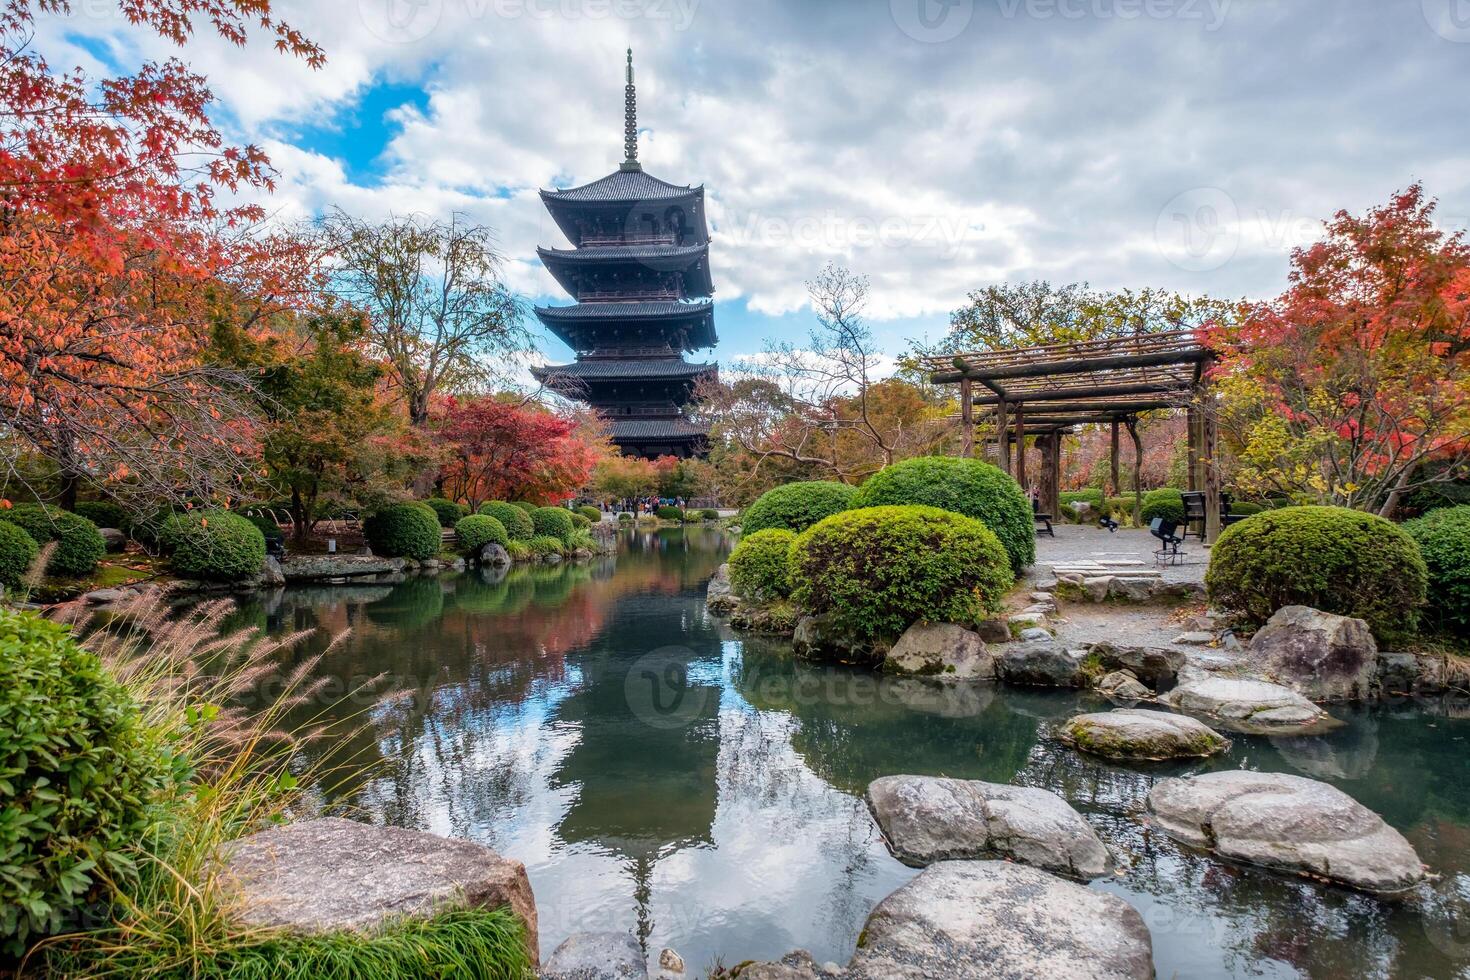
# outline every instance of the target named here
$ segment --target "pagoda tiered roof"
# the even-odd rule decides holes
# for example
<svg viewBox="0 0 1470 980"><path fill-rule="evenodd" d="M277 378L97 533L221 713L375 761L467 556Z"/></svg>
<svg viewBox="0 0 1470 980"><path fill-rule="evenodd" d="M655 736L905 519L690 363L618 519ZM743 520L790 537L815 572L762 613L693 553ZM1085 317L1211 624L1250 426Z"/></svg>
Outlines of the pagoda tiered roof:
<svg viewBox="0 0 1470 980"><path fill-rule="evenodd" d="M608 425L610 434L616 442L657 441L680 441L707 437L707 432L703 427L681 418L662 419L610 419Z"/></svg>
<svg viewBox="0 0 1470 980"><path fill-rule="evenodd" d="M708 261L708 243L686 246L659 244L590 246L573 249L537 248L538 255L548 270L566 290L575 297L581 298L583 292L576 279L577 275L592 270L632 269L636 272L663 273L679 273L683 281L683 294L689 298L708 297L714 292Z"/></svg>
<svg viewBox="0 0 1470 980"><path fill-rule="evenodd" d="M574 381L696 379L717 370L716 365L690 363L677 356L656 358L595 358L579 360L566 365L531 368L533 375L541 382L564 379Z"/></svg>
<svg viewBox="0 0 1470 980"><path fill-rule="evenodd" d="M582 186L560 190L540 190L540 196L549 206L559 203L630 204L642 201L661 201L703 197L704 186L674 185L640 170L619 170Z"/></svg>
<svg viewBox="0 0 1470 980"><path fill-rule="evenodd" d="M632 325L645 324L685 331L686 349L694 350L716 346L718 339L714 326L713 303L662 301L658 302L597 302L555 307L537 307L534 312L544 325L575 350L581 339L602 325Z"/></svg>

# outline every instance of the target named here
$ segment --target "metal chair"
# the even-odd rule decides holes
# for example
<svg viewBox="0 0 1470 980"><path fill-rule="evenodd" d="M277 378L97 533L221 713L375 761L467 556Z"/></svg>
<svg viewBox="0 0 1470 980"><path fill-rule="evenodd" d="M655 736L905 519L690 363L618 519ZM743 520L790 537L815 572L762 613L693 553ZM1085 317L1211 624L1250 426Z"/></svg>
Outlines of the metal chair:
<svg viewBox="0 0 1470 980"><path fill-rule="evenodd" d="M1039 523L1043 525L1043 529L1036 533L1044 533L1050 536L1055 537L1052 521L1052 515L1048 514L1044 514L1039 511L1039 501L1033 497L1032 502L1034 522Z"/></svg>
<svg viewBox="0 0 1470 980"><path fill-rule="evenodd" d="M1162 547L1154 552L1157 565L1181 564L1184 558L1180 548L1185 539L1178 533L1178 523L1160 517L1153 519L1150 525L1150 534L1161 542Z"/></svg>

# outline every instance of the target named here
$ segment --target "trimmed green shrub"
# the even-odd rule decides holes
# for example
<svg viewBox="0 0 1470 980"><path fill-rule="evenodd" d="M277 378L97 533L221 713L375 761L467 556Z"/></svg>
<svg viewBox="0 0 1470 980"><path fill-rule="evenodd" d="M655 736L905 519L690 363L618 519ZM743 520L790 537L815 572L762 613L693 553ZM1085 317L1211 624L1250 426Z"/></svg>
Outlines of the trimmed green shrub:
<svg viewBox="0 0 1470 980"><path fill-rule="evenodd" d="M758 603L788 597L791 592L789 561L791 546L798 536L793 532L775 527L744 536L729 557L729 569L732 588L741 598Z"/></svg>
<svg viewBox="0 0 1470 980"><path fill-rule="evenodd" d="M511 540L516 541L529 541L535 534L534 524L528 512L516 505L498 501L483 503L479 509L479 514L495 518L502 524Z"/></svg>
<svg viewBox="0 0 1470 980"><path fill-rule="evenodd" d="M513 505L523 510L529 515L540 509L540 505L524 501L514 501Z"/></svg>
<svg viewBox="0 0 1470 980"><path fill-rule="evenodd" d="M1405 523L1402 527L1418 544L1427 568L1428 578L1428 617L1436 628L1465 635L1470 629L1470 504L1431 510L1423 516Z"/></svg>
<svg viewBox="0 0 1470 980"><path fill-rule="evenodd" d="M617 520L620 524L625 523L633 523L636 517L630 512L622 512L618 514Z"/></svg>
<svg viewBox="0 0 1470 980"><path fill-rule="evenodd" d="M0 950L17 956L38 937L75 930L77 917L93 900L104 879L125 880L132 874L134 852L151 831L150 803L171 785L170 771L141 724L137 707L123 688L107 674L95 656L79 647L64 627L30 614L0 609L0 782L6 803L0 811Z"/></svg>
<svg viewBox="0 0 1470 980"><path fill-rule="evenodd" d="M525 561L534 556L534 553L530 544L530 539L525 540L511 539L506 546L507 551L513 561Z"/></svg>
<svg viewBox="0 0 1470 980"><path fill-rule="evenodd" d="M435 512L441 528L454 528L459 520L468 515L468 508L463 505L444 498L429 498L421 502Z"/></svg>
<svg viewBox="0 0 1470 980"><path fill-rule="evenodd" d="M1135 497L1131 496L1109 497L1105 499L1104 507L1107 514L1117 519L1126 518L1131 519L1135 502Z"/></svg>
<svg viewBox="0 0 1470 980"><path fill-rule="evenodd" d="M714 521L719 519L719 511L715 509L707 508L699 512L703 520L710 521Z"/></svg>
<svg viewBox="0 0 1470 980"><path fill-rule="evenodd" d="M536 509L531 515L536 536L553 537L563 544L568 542L575 527L571 512L558 507L544 507Z"/></svg>
<svg viewBox="0 0 1470 980"><path fill-rule="evenodd" d="M507 547L510 540L504 525L495 518L487 515L470 515L459 520L454 527L461 552L472 557L477 557L483 547L492 543Z"/></svg>
<svg viewBox="0 0 1470 980"><path fill-rule="evenodd" d="M1094 521L1102 514L1105 503L1103 490L1095 488L1085 488L1080 490L1066 491L1059 494L1059 511L1058 518L1069 523L1076 523L1083 520ZM1075 503L1084 503L1090 506L1084 518L1071 505Z"/></svg>
<svg viewBox="0 0 1470 980"><path fill-rule="evenodd" d="M14 588L20 584L34 561L39 549L37 542L22 528L14 524L0 521L0 584L8 588Z"/></svg>
<svg viewBox="0 0 1470 980"><path fill-rule="evenodd" d="M831 515L849 509L856 489L845 484L829 481L813 481L786 484L769 490L746 508L740 519L741 530L745 535L768 529L783 529L799 533Z"/></svg>
<svg viewBox="0 0 1470 980"><path fill-rule="evenodd" d="M599 507L587 505L577 508L577 512L587 519L592 525L601 522L603 514Z"/></svg>
<svg viewBox="0 0 1470 980"><path fill-rule="evenodd" d="M1010 557L996 534L979 520L930 506L881 506L844 512L827 518L801 534L791 546L790 571L794 602L810 613L834 612L847 630L863 638L895 638L916 621L969 623L997 612L1014 579Z"/></svg>
<svg viewBox="0 0 1470 980"><path fill-rule="evenodd" d="M699 523L703 520L701 511L694 509L688 509L683 512L682 519L684 523Z"/></svg>
<svg viewBox="0 0 1470 980"><path fill-rule="evenodd" d="M1182 525L1185 519L1185 510L1181 491L1175 488L1162 488L1146 492L1143 497L1141 517L1143 526L1147 527L1156 517Z"/></svg>
<svg viewBox="0 0 1470 980"><path fill-rule="evenodd" d="M94 523L80 515L36 504L21 504L7 510L0 510L0 519L18 526L40 545L52 541L58 542L46 568L47 574L76 577L90 574L106 552L105 542Z"/></svg>
<svg viewBox="0 0 1470 980"><path fill-rule="evenodd" d="M528 542L531 554L538 557L543 557L554 554L559 555L565 551L565 545L562 539L549 535L537 535Z"/></svg>
<svg viewBox="0 0 1470 980"><path fill-rule="evenodd" d="M1010 558L1012 572L1018 572L1035 561L1035 528L1031 503L1016 481L996 467L980 460L955 457L921 457L904 461L879 471L859 487L852 501L853 508L892 505L920 505L940 508L980 520L998 537Z"/></svg>
<svg viewBox="0 0 1470 980"><path fill-rule="evenodd" d="M1229 514L1237 516L1252 516L1261 512L1266 509L1261 504L1245 501L1232 501L1229 508Z"/></svg>
<svg viewBox="0 0 1470 980"><path fill-rule="evenodd" d="M660 506L655 510L655 515L659 520L672 521L682 521L684 516L682 511L678 507L672 506Z"/></svg>
<svg viewBox="0 0 1470 980"><path fill-rule="evenodd" d="M242 515L260 530L266 542L284 540L285 535L282 529L270 515L258 512L254 512Z"/></svg>
<svg viewBox="0 0 1470 980"><path fill-rule="evenodd" d="M574 531L567 543L567 551L573 551L580 550L595 551L597 543L590 530L580 529Z"/></svg>
<svg viewBox="0 0 1470 980"><path fill-rule="evenodd" d="M89 520L97 527L124 530L131 524L131 518L123 507L111 501L85 501L77 503L72 512Z"/></svg>
<svg viewBox="0 0 1470 980"><path fill-rule="evenodd" d="M1266 511L1227 527L1213 548L1206 576L1207 595L1213 605L1238 613L1253 625L1263 624L1276 610L1289 605L1304 605L1335 614L1362 618L1381 640L1401 639L1414 631L1425 599L1427 570L1415 540L1395 524L1371 514L1339 507L1308 506Z"/></svg>
<svg viewBox="0 0 1470 980"><path fill-rule="evenodd" d="M266 555L265 538L259 528L248 519L232 512L212 510L173 515L167 520L160 534L160 541L175 572L186 577L208 581L229 582L242 581L260 573Z"/></svg>
<svg viewBox="0 0 1470 980"><path fill-rule="evenodd" d="M574 530L579 531L587 530L591 527L592 523L586 516L578 512L569 512L573 523Z"/></svg>
<svg viewBox="0 0 1470 980"><path fill-rule="evenodd" d="M382 557L400 557L421 560L437 556L442 542L441 528L436 513L422 504L408 503L389 506L371 515L363 524L364 534L373 552Z"/></svg>

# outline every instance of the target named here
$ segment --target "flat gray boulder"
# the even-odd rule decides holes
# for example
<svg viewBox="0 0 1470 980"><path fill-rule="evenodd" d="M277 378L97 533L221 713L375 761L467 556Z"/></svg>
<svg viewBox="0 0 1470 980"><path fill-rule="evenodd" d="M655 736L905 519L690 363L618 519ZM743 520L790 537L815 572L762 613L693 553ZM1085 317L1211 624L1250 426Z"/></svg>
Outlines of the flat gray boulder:
<svg viewBox="0 0 1470 980"><path fill-rule="evenodd" d="M1121 645L1105 641L1092 644L1088 649L1089 653L1097 658L1104 669L1110 672L1128 670L1140 682L1156 691L1174 684L1180 671L1186 663L1186 655L1181 651L1161 647Z"/></svg>
<svg viewBox="0 0 1470 980"><path fill-rule="evenodd" d="M1118 709L1109 712L1085 714L1072 718L1061 727L1058 735L1064 743L1081 751L1115 760L1138 761L1160 761L1183 758L1203 758L1228 749L1231 742L1192 717L1162 711L1142 709Z"/></svg>
<svg viewBox="0 0 1470 980"><path fill-rule="evenodd" d="M380 558L370 555L336 555L299 555L289 556L280 563L284 578L289 582L309 581L335 578L402 573L408 565L404 558Z"/></svg>
<svg viewBox="0 0 1470 980"><path fill-rule="evenodd" d="M107 552L120 552L125 550L129 537L123 532L114 528L99 528L98 533L103 537Z"/></svg>
<svg viewBox="0 0 1470 980"><path fill-rule="evenodd" d="M1141 683L1131 671L1122 670L1111 672L1103 676L1097 683L1097 691L1113 700L1130 703L1152 698L1154 692Z"/></svg>
<svg viewBox="0 0 1470 980"><path fill-rule="evenodd" d="M1248 658L1259 672L1315 701L1361 700L1369 697L1377 675L1378 649L1370 629L1364 620L1336 615L1297 604L1279 609L1250 641Z"/></svg>
<svg viewBox="0 0 1470 980"><path fill-rule="evenodd" d="M1413 847L1380 817L1331 785L1291 774L1225 771L1160 781L1149 795L1148 807L1161 828L1186 844L1207 849L1225 858L1270 869L1319 876L1352 888L1377 893L1396 893L1420 883L1426 875Z"/></svg>
<svg viewBox="0 0 1470 980"><path fill-rule="evenodd" d="M240 899L238 917L242 925L311 934L342 930L371 931L390 919L408 916L429 916L447 908L508 906L524 925L532 963L538 962L539 945L536 904L524 866L476 843L393 827L369 825L335 817L289 824L252 835L230 845L225 866Z"/></svg>
<svg viewBox="0 0 1470 980"><path fill-rule="evenodd" d="M540 972L540 980L647 980L648 974L644 955L635 936L627 932L588 932L573 934L558 946Z"/></svg>
<svg viewBox="0 0 1470 980"><path fill-rule="evenodd" d="M1000 861L951 861L933 865L879 903L867 919L855 954L844 976L858 980L894 980L1026 978L1065 978L1069 980L1153 980L1151 938L1141 915L1122 899L1024 866Z"/></svg>
<svg viewBox="0 0 1470 980"><path fill-rule="evenodd" d="M1046 637L1007 644L997 656L996 670L999 677L1007 683L1026 686L1040 686L1080 688L1089 686L1089 677L1083 669L1082 658L1069 651L1056 640Z"/></svg>
<svg viewBox="0 0 1470 980"><path fill-rule="evenodd" d="M900 675L919 675L941 680L963 681L990 680L995 677L994 657L978 634L959 625L946 623L916 623L907 630L887 653L882 666L884 672Z"/></svg>
<svg viewBox="0 0 1470 980"><path fill-rule="evenodd" d="M1159 698L1161 702L1182 712L1207 717L1234 731L1251 734L1283 734L1318 728L1329 720L1325 712L1300 694L1284 686L1254 679L1207 675L1189 679Z"/></svg>
<svg viewBox="0 0 1470 980"><path fill-rule="evenodd" d="M719 566L707 585L706 598L706 607L712 613L718 615L727 615L740 605L739 599L735 596L731 582L728 562Z"/></svg>
<svg viewBox="0 0 1470 980"><path fill-rule="evenodd" d="M865 797L893 855L907 865L919 867L956 859L1006 858L1085 881L1110 873L1112 865L1110 854L1087 821L1058 795L1042 789L938 777L901 775L884 777L870 783Z"/></svg>

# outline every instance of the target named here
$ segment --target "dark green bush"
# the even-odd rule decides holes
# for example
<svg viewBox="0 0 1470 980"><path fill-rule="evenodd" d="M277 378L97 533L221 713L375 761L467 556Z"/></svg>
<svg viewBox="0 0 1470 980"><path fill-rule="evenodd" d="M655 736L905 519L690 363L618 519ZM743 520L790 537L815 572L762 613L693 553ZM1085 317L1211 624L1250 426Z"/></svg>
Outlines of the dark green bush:
<svg viewBox="0 0 1470 980"><path fill-rule="evenodd" d="M577 512L587 519L592 525L601 522L603 516L602 511L597 507L588 505L577 508Z"/></svg>
<svg viewBox="0 0 1470 980"><path fill-rule="evenodd" d="M514 501L513 505L525 511L528 515L541 508L539 505L525 501Z"/></svg>
<svg viewBox="0 0 1470 980"><path fill-rule="evenodd" d="M434 511L420 503L394 504L373 514L363 523L363 531L373 552L383 557L400 557L422 560L437 556L442 542L441 527Z"/></svg>
<svg viewBox="0 0 1470 980"><path fill-rule="evenodd" d="M617 518L619 523L631 523L635 520L635 516L629 512L620 512Z"/></svg>
<svg viewBox="0 0 1470 980"><path fill-rule="evenodd" d="M267 542L284 540L285 535L275 518L268 514L256 510L243 515L248 520L260 531Z"/></svg>
<svg viewBox="0 0 1470 980"><path fill-rule="evenodd" d="M131 524L131 518L123 507L111 501L86 501L77 503L72 512L89 520L97 527L124 530Z"/></svg>
<svg viewBox="0 0 1470 980"><path fill-rule="evenodd" d="M926 506L882 506L845 512L829 517L801 534L792 546L790 570L794 601L809 613L835 612L847 630L863 638L895 638L916 621L969 623L998 611L1004 594L1015 583L1009 556L997 536L981 521L952 512Z"/></svg>
<svg viewBox="0 0 1470 980"><path fill-rule="evenodd" d="M46 568L47 574L76 577L90 574L106 552L105 542L94 523L76 514L36 504L21 504L7 510L0 510L0 519L19 526L40 545L52 541L58 542Z"/></svg>
<svg viewBox="0 0 1470 980"><path fill-rule="evenodd" d="M1426 567L1416 542L1397 525L1371 514L1339 507L1308 506L1266 511L1227 527L1213 548L1206 578L1209 600L1218 607L1238 613L1253 625L1263 624L1276 610L1289 605L1305 605L1327 612L1364 619L1381 640L1398 640L1414 632L1426 594Z"/></svg>
<svg viewBox="0 0 1470 980"><path fill-rule="evenodd" d="M921 457L898 463L874 474L858 490L851 503L854 508L888 505L919 505L936 507L981 520L999 539L1009 555L1013 573L1035 561L1035 528L1031 503L1014 479L994 466L979 460L954 457Z"/></svg>
<svg viewBox="0 0 1470 980"><path fill-rule="evenodd" d="M441 528L454 528L459 520L468 515L468 508L463 505L444 498L429 498L421 502L435 512Z"/></svg>
<svg viewBox="0 0 1470 980"><path fill-rule="evenodd" d="M574 530L586 530L590 528L592 523L585 515L574 511L569 513L573 524Z"/></svg>
<svg viewBox="0 0 1470 980"><path fill-rule="evenodd" d="M710 521L714 521L719 519L719 510L707 508L701 511L700 514L703 520Z"/></svg>
<svg viewBox="0 0 1470 980"><path fill-rule="evenodd" d="M1470 634L1470 504L1431 510L1423 516L1405 523L1402 527L1418 544L1427 568L1428 578L1428 618L1436 628L1463 636Z"/></svg>
<svg viewBox="0 0 1470 980"><path fill-rule="evenodd" d="M1229 508L1229 514L1237 516L1252 516L1261 512L1266 509L1261 504L1245 501L1232 501Z"/></svg>
<svg viewBox="0 0 1470 980"><path fill-rule="evenodd" d="M36 541L22 528L14 524L0 521L0 584L8 588L14 588L20 584L36 557L39 547Z"/></svg>
<svg viewBox="0 0 1470 980"><path fill-rule="evenodd" d="M744 536L729 557L730 582L736 594L749 601L760 603L788 597L791 592L789 561L791 546L796 539L796 533L782 529L772 528Z"/></svg>
<svg viewBox="0 0 1470 980"><path fill-rule="evenodd" d="M571 513L565 509L554 507L537 508L531 515L536 536L553 537L565 545L570 539L575 526Z"/></svg>
<svg viewBox="0 0 1470 980"><path fill-rule="evenodd" d="M493 517L501 523L512 541L529 541L535 534L535 527L528 511L516 505L498 501L493 501L481 505L478 512L482 515Z"/></svg>
<svg viewBox="0 0 1470 980"><path fill-rule="evenodd" d="M160 543L168 554L171 567L181 576L208 581L231 582L247 580L261 572L266 553L265 539L259 528L247 518L227 511L193 511L169 518L160 534Z"/></svg>
<svg viewBox="0 0 1470 980"><path fill-rule="evenodd" d="M1181 491L1175 488L1161 488L1144 493L1141 517L1142 523L1146 528L1156 517L1182 525L1185 519L1185 510Z"/></svg>
<svg viewBox="0 0 1470 980"><path fill-rule="evenodd" d="M565 550L565 545L562 539L551 535L537 535L528 542L531 554L538 557L543 557L555 554L560 556Z"/></svg>
<svg viewBox="0 0 1470 980"><path fill-rule="evenodd" d="M1135 503L1135 496L1110 497L1106 498L1104 505L1106 513L1115 518L1127 517L1131 519Z"/></svg>
<svg viewBox="0 0 1470 980"><path fill-rule="evenodd" d="M77 916L102 893L104 879L127 881L131 874L133 853L150 831L149 804L170 785L169 770L139 721L138 710L126 692L106 673L95 656L77 646L64 627L25 613L0 609L0 782L4 803L0 810L0 950L16 956L38 937L77 929Z"/></svg>
<svg viewBox="0 0 1470 980"><path fill-rule="evenodd" d="M741 529L746 535L769 529L782 529L800 533L828 516L849 509L855 489L845 484L828 481L814 481L785 484L768 491L746 508L740 519Z"/></svg>
<svg viewBox="0 0 1470 980"><path fill-rule="evenodd" d="M683 521L683 513L678 507L672 506L660 506L655 510L655 515L658 519L668 521Z"/></svg>
<svg viewBox="0 0 1470 980"><path fill-rule="evenodd" d="M482 548L488 544L498 544L504 547L508 546L510 540L504 525L496 518L486 515L472 515L460 519L454 527L461 552L472 557L478 556Z"/></svg>

